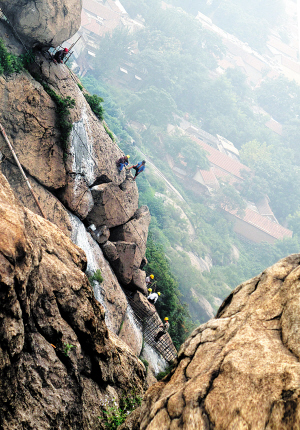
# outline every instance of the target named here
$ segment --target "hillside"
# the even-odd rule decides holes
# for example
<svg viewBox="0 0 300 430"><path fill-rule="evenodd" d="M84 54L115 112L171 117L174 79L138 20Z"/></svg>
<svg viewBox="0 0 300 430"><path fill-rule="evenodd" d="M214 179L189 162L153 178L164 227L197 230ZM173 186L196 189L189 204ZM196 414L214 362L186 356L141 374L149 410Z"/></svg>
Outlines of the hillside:
<svg viewBox="0 0 300 430"><path fill-rule="evenodd" d="M116 27L111 36L108 30L110 18L103 24L101 37L87 32L88 26L84 21L79 33L94 41L92 55L80 54L73 66L77 73L84 75L83 83L104 99L105 118L120 142L120 146L137 160L145 155L185 200L180 202L149 167L138 182L141 203L148 205L152 216L150 231L156 241L161 243L177 278L184 301L188 303L195 323L207 321L208 316L201 306L195 312L195 290L201 301L207 300L214 311L230 289L252 276L286 255L299 249L299 165L296 146L298 131L298 85L286 78L297 76L296 38L294 29L297 21L293 10L280 14L280 8L273 12L271 3L264 5L264 14L268 15L268 25L264 28L267 38L260 50L224 27L221 16L216 20L219 2L215 2L209 7L202 2L161 2L152 0L149 4L129 0L122 3L127 11L122 17L125 28ZM225 178L222 168L228 162L212 167L204 145L220 150L226 156L237 157L240 164L238 183L233 186L232 177L236 171L235 167ZM176 209L166 206L156 193L167 194L186 214L196 233L192 241L186 234L186 226ZM248 36L259 13L259 7L256 3L243 9ZM234 1L227 1L229 21L234 19ZM83 5L83 16L92 12L93 1ZM195 260L209 262L202 274ZM256 20L256 25L263 26L263 21ZM280 52L274 54L275 43ZM289 31L289 41L283 35ZM228 144L233 149L228 156ZM110 62L105 62L109 51ZM221 210L226 206L227 214Z"/></svg>

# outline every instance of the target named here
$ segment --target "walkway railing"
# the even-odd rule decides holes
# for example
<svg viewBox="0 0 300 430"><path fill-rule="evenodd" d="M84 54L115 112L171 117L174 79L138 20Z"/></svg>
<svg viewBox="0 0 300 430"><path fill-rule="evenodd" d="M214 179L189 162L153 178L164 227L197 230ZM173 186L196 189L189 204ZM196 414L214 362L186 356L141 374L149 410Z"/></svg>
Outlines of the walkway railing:
<svg viewBox="0 0 300 430"><path fill-rule="evenodd" d="M167 332L161 336L157 342L155 340L156 335L161 329L162 322L154 306L149 304L149 308L147 308L138 301L134 300L135 293L129 291L125 291L128 302L133 310L135 320L137 324L142 330L145 342L158 352L165 360L169 362L173 360L177 357L177 352L175 347L169 334Z"/></svg>

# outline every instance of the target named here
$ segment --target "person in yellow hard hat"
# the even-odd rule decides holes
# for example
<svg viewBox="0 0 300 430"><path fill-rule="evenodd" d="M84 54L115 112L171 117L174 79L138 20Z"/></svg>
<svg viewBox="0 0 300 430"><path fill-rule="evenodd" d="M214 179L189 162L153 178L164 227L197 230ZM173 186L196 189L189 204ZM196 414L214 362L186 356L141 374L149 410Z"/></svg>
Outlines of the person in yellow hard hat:
<svg viewBox="0 0 300 430"><path fill-rule="evenodd" d="M160 325L160 329L154 338L155 342L159 342L158 341L162 336L168 332L170 326L168 317L165 317L164 320L164 324L162 324Z"/></svg>
<svg viewBox="0 0 300 430"><path fill-rule="evenodd" d="M129 162L130 155L125 155L127 156L124 156L120 158L119 159L116 163L118 167L120 173L122 171L124 167L128 166L128 162Z"/></svg>
<svg viewBox="0 0 300 430"><path fill-rule="evenodd" d="M152 288L148 288L149 295L150 294L152 293Z"/></svg>
<svg viewBox="0 0 300 430"><path fill-rule="evenodd" d="M151 273L150 276L146 277L145 282L146 280L146 285L148 286L153 281L154 277L153 273L152 275Z"/></svg>
<svg viewBox="0 0 300 430"><path fill-rule="evenodd" d="M158 295L159 297L161 293L160 292L156 293L154 293L156 292L152 293L147 297L148 301L152 304L155 304L158 298Z"/></svg>

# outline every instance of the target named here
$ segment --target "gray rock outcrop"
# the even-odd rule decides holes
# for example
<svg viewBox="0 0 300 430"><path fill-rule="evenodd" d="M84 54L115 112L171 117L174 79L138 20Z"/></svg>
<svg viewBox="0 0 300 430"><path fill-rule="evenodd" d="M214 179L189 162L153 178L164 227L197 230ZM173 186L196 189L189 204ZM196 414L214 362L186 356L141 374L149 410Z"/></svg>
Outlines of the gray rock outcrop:
<svg viewBox="0 0 300 430"><path fill-rule="evenodd" d="M73 36L80 27L82 2L81 0L60 0L59 2L52 0L0 0L0 7L25 45L30 48L35 47L56 47L66 40Z"/></svg>
<svg viewBox="0 0 300 430"><path fill-rule="evenodd" d="M151 217L148 206L141 206L134 214L133 218L129 221L111 230L110 240L115 242L118 241L122 241L135 243L137 245L134 263L135 268L139 268L143 258L145 256L149 225L150 223Z"/></svg>
<svg viewBox="0 0 300 430"><path fill-rule="evenodd" d="M130 180L127 179L119 186L113 183L105 183L94 186L91 190L94 201L94 207L87 217L87 222L93 224L97 227L101 226L105 224L109 228L121 225L127 222L135 213L138 207L138 190L136 184Z"/></svg>

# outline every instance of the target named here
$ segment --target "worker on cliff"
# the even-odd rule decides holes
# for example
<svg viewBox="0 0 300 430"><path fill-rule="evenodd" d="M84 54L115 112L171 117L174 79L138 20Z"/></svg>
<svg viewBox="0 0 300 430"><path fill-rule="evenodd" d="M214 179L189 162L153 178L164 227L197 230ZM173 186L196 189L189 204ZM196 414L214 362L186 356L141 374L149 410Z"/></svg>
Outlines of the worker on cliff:
<svg viewBox="0 0 300 430"><path fill-rule="evenodd" d="M146 280L146 286L148 287L150 285L154 278L154 275L152 274L149 275L151 276L146 277L145 282Z"/></svg>
<svg viewBox="0 0 300 430"><path fill-rule="evenodd" d="M147 297L148 301L152 304L155 304L158 298L158 296L162 295L161 294L160 292L156 293L154 293L156 292L152 293Z"/></svg>
<svg viewBox="0 0 300 430"><path fill-rule="evenodd" d="M63 63L65 61L63 61L65 57L69 51L68 48L65 48L56 52L53 58L53 60L55 63L55 64L59 63Z"/></svg>
<svg viewBox="0 0 300 430"><path fill-rule="evenodd" d="M168 317L165 317L164 320L164 324L162 324L160 325L160 329L158 333L156 334L155 339L154 337L155 342L159 342L158 341L162 336L168 332L170 325L168 319Z"/></svg>
<svg viewBox="0 0 300 430"><path fill-rule="evenodd" d="M129 170L133 168L136 172L133 180L135 180L138 175L145 170L145 167L146 161L144 160L140 162L135 165L132 166L127 168Z"/></svg>
<svg viewBox="0 0 300 430"><path fill-rule="evenodd" d="M119 159L116 163L119 170L120 173L122 171L124 167L128 166L128 162L129 162L130 155L125 155L127 156L124 156L120 158Z"/></svg>

